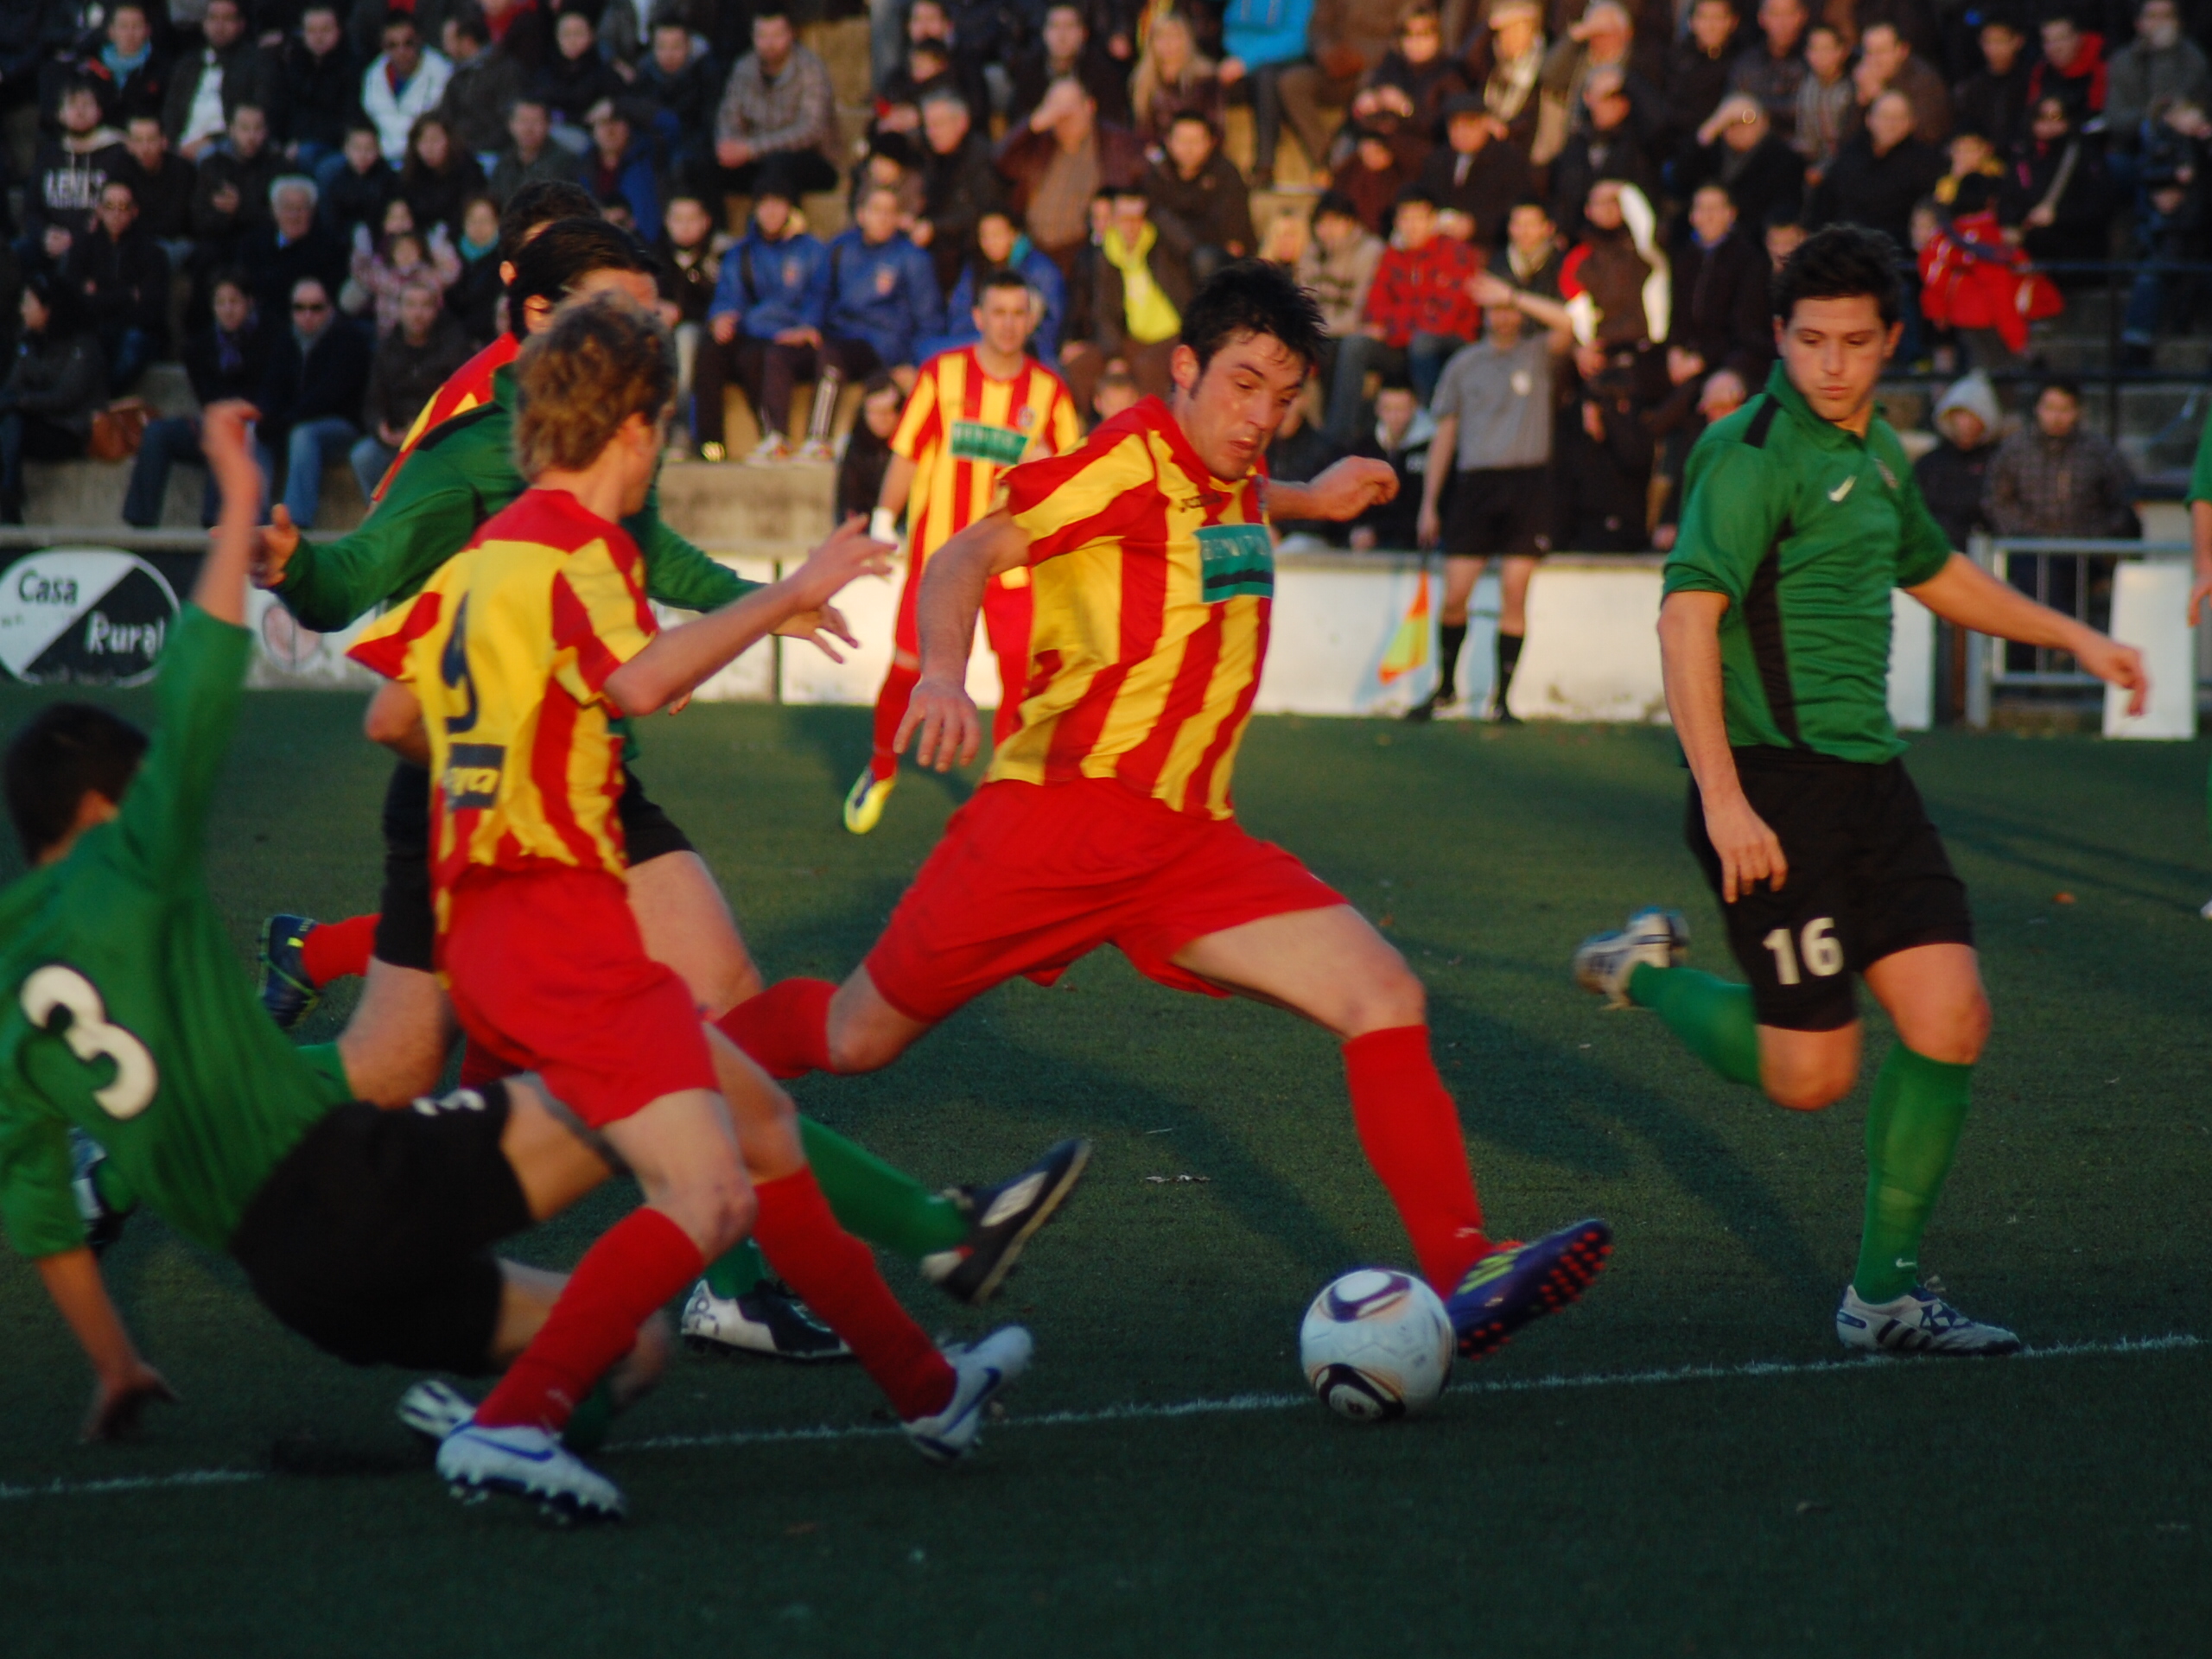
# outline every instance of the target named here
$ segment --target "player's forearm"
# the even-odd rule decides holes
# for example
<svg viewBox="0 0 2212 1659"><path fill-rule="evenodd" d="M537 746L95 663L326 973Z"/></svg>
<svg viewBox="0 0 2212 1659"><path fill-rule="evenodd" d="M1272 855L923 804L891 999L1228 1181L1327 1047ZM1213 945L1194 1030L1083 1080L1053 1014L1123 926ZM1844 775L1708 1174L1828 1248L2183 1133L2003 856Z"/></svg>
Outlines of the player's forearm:
<svg viewBox="0 0 2212 1659"><path fill-rule="evenodd" d="M1959 626L2023 644L2070 651L2102 639L2095 631L2041 604L1986 571L1963 555L1955 553L1935 579L1907 590L1932 612Z"/></svg>
<svg viewBox="0 0 2212 1659"><path fill-rule="evenodd" d="M887 466L876 505L877 512L890 515L891 521L894 522L907 503L916 470L915 462L905 456L893 453Z"/></svg>
<svg viewBox="0 0 2212 1659"><path fill-rule="evenodd" d="M608 677L606 695L623 714L634 716L652 714L692 690L792 616L810 608L789 580L752 589L742 598L696 620L658 633L643 650Z"/></svg>
<svg viewBox="0 0 2212 1659"><path fill-rule="evenodd" d="M141 1363L135 1344L106 1291L95 1255L89 1248L80 1248L39 1259L36 1265L49 1296L75 1336L96 1373L105 1379L127 1375Z"/></svg>
<svg viewBox="0 0 2212 1659"><path fill-rule="evenodd" d="M1455 462L1458 416L1447 416L1437 423L1429 447L1429 461L1425 472L1422 489L1421 511L1434 513L1440 502L1444 480Z"/></svg>
<svg viewBox="0 0 2212 1659"><path fill-rule="evenodd" d="M1680 594L1669 597L1662 607L1659 626L1664 691L1677 738L1701 796L1708 803L1741 794L1741 786L1726 729L1718 625L1722 608L1688 601L1719 599L1718 595Z"/></svg>
<svg viewBox="0 0 2212 1659"><path fill-rule="evenodd" d="M2196 500L2190 504L2191 534L2194 554L2195 574L2199 582L2212 581L2212 501Z"/></svg>
<svg viewBox="0 0 2212 1659"><path fill-rule="evenodd" d="M233 485L225 488L218 522L212 534L210 550L198 572L192 601L213 619L238 627L245 625L248 574L257 546L258 490L240 490Z"/></svg>
<svg viewBox="0 0 2212 1659"><path fill-rule="evenodd" d="M958 534L931 556L925 570L916 605L922 677L963 686L978 613L1000 550L1000 533L1020 534L994 517Z"/></svg>

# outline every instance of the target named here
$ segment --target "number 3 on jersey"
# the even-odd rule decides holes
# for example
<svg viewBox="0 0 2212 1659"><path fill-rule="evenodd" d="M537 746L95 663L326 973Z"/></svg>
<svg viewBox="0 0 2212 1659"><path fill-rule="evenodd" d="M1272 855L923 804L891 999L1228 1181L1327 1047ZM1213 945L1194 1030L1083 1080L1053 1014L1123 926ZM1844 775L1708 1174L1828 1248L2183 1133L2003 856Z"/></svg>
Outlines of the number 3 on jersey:
<svg viewBox="0 0 2212 1659"><path fill-rule="evenodd" d="M94 1091L93 1100L111 1116L122 1121L137 1116L150 1103L158 1085L158 1073L152 1056L141 1040L129 1030L109 1022L101 994L80 971L60 964L49 964L33 972L22 984L19 1001L29 1020L41 1030L51 1030L55 1013L66 1009L71 1017L61 1036L77 1058L89 1065L104 1056L113 1063L116 1073L110 1083Z"/></svg>
<svg viewBox="0 0 2212 1659"><path fill-rule="evenodd" d="M1821 917L1807 924L1801 933L1802 969L1817 977L1830 977L1842 971L1845 964L1842 947L1834 934L1834 918ZM1802 982L1799 950L1794 948L1790 931L1786 927L1772 930L1761 943L1774 956L1777 980L1782 986L1794 986Z"/></svg>

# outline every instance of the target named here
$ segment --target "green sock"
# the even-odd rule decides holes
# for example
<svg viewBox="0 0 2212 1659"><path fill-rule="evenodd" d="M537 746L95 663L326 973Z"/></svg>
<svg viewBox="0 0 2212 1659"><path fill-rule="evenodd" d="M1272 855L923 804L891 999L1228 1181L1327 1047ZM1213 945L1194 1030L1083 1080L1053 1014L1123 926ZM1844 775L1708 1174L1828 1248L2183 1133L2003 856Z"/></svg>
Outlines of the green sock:
<svg viewBox="0 0 2212 1659"><path fill-rule="evenodd" d="M967 1213L946 1197L928 1191L909 1177L829 1129L802 1115L799 1123L806 1156L824 1196L842 1226L861 1239L912 1260L957 1246L968 1236Z"/></svg>
<svg viewBox="0 0 2212 1659"><path fill-rule="evenodd" d="M1627 988L1633 1002L1656 1012L1696 1056L1725 1078L1755 1088L1760 1082L1758 1033L1749 987L1684 967L1661 968L1641 963L1632 969Z"/></svg>
<svg viewBox="0 0 2212 1659"><path fill-rule="evenodd" d="M1933 1061L1898 1043L1892 1047L1876 1077L1867 1122L1866 1140L1869 1169L1864 1234L1853 1286L1868 1303L1886 1303L1910 1289L1918 1281L1920 1239L1954 1157L1968 1107L1972 1066Z"/></svg>
<svg viewBox="0 0 2212 1659"><path fill-rule="evenodd" d="M767 1272L765 1262L753 1241L748 1236L707 1266L703 1277L715 1295L728 1301L751 1292Z"/></svg>
<svg viewBox="0 0 2212 1659"><path fill-rule="evenodd" d="M586 1456L596 1451L603 1443L610 1431L616 1412L610 1382L604 1376L572 1414L561 1436L563 1446L575 1453Z"/></svg>

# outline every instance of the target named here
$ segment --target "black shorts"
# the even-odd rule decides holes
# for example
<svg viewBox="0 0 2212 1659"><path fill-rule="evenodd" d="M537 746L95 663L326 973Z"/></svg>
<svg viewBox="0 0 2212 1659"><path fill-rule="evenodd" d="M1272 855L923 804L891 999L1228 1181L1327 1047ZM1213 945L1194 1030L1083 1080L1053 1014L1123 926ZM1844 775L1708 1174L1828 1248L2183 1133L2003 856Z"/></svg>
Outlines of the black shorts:
<svg viewBox="0 0 2212 1659"><path fill-rule="evenodd" d="M261 1300L283 1323L327 1351L357 1365L387 1364L471 1375L489 1371L502 1291L501 1272L489 1246L533 1224L527 1202L499 1142L511 1110L505 1085L495 1083L391 1111L359 1102L335 1108L279 1163L249 1205L229 1246Z"/></svg>
<svg viewBox="0 0 2212 1659"><path fill-rule="evenodd" d="M430 794L428 770L402 760L392 773L384 805L385 877L373 949L374 957L394 966L433 972L435 928L429 872ZM625 788L616 805L624 832L628 861L634 867L668 853L692 850L689 838L646 794L633 772L625 770Z"/></svg>
<svg viewBox="0 0 2212 1659"><path fill-rule="evenodd" d="M1866 765L1793 751L1739 747L1734 756L1747 799L1780 842L1789 868L1781 893L1763 883L1724 908L1732 950L1750 980L1758 1023L1789 1030L1824 1031L1844 1027L1858 1017L1852 976L1890 954L1930 944L1974 944L1974 929L1966 892L1901 760ZM1717 897L1721 890L1721 865L1707 836L1700 792L1693 783L1688 794L1685 837Z"/></svg>
<svg viewBox="0 0 2212 1659"><path fill-rule="evenodd" d="M1448 556L1539 556L1550 550L1549 469L1537 467L1460 470L1452 475L1442 531L1442 549Z"/></svg>

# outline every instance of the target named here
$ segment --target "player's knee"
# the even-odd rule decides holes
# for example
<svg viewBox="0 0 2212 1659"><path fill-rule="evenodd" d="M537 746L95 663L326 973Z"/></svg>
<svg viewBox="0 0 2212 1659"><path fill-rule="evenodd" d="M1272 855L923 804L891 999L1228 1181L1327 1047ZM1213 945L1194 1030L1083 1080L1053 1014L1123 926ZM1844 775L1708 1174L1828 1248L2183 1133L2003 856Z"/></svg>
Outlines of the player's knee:
<svg viewBox="0 0 2212 1659"><path fill-rule="evenodd" d="M1344 1035L1351 1037L1379 1031L1427 1024L1425 986L1408 967L1391 951L1389 963L1368 975L1347 1010Z"/></svg>
<svg viewBox="0 0 2212 1659"><path fill-rule="evenodd" d="M1856 1082L1857 1063L1855 1048L1849 1055L1819 1058L1778 1066L1769 1061L1762 1066L1762 1084L1770 1099L1777 1105L1796 1111L1817 1111L1834 1103L1849 1092Z"/></svg>

